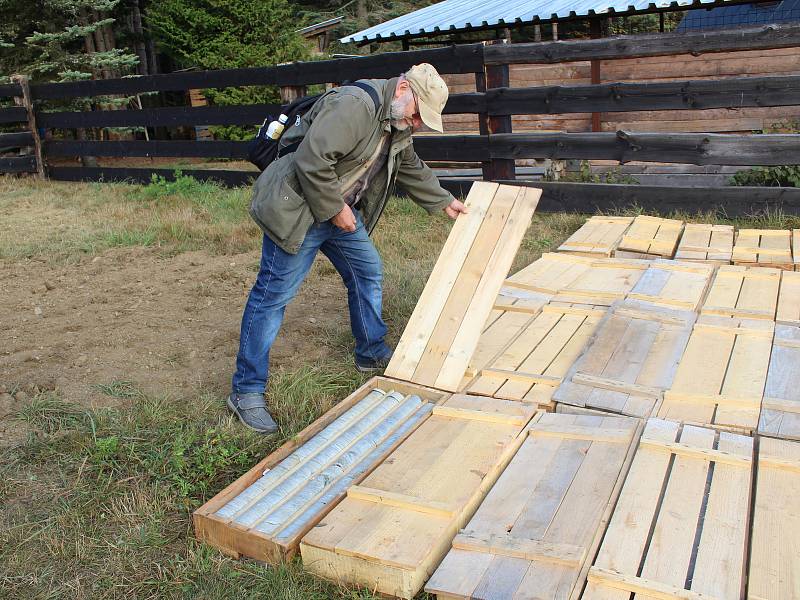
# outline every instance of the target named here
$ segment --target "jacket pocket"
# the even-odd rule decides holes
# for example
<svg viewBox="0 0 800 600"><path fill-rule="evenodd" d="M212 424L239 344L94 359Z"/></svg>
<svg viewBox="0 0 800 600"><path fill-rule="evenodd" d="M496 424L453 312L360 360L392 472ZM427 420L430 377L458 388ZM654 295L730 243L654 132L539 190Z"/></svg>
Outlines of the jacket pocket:
<svg viewBox="0 0 800 600"><path fill-rule="evenodd" d="M251 202L250 214L265 233L290 252L296 252L303 240L308 229L313 223L313 217L303 195L299 192L300 186L296 176L291 156L286 156L273 163L256 181Z"/></svg>

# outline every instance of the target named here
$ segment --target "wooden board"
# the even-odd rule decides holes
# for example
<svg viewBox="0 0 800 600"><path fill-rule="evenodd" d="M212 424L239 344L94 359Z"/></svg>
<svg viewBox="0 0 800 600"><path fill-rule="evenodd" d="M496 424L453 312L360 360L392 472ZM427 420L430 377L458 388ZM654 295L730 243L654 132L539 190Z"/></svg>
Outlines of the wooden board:
<svg viewBox="0 0 800 600"><path fill-rule="evenodd" d="M758 462L758 471L755 494L748 590L748 598L758 600L800 598L800 512L797 507L798 497L800 493L800 443L766 438L762 438L759 443Z"/></svg>
<svg viewBox="0 0 800 600"><path fill-rule="evenodd" d="M349 491L348 496L316 527L302 539L301 548L304 567L314 574L340 583L361 585L374 592L411 599L421 588L447 552L458 530L466 524L525 438L521 433L535 410L529 405L497 399L455 395L442 405L362 483Z"/></svg>
<svg viewBox="0 0 800 600"><path fill-rule="evenodd" d="M531 320L471 379L465 379L462 390L472 394L536 403L542 408L551 406L552 395L573 363L582 351L600 320L605 313L605 309L586 305L573 305L552 303L543 307L540 313Z"/></svg>
<svg viewBox="0 0 800 600"><path fill-rule="evenodd" d="M800 325L800 272L783 271L781 275L781 281L778 299L776 317L776 322L787 324L795 324Z"/></svg>
<svg viewBox="0 0 800 600"><path fill-rule="evenodd" d="M558 292L573 282L590 269L595 261L591 258L565 253L544 253L542 257L508 278L505 282L505 286L551 295Z"/></svg>
<svg viewBox="0 0 800 600"><path fill-rule="evenodd" d="M767 379L758 430L759 434L786 439L800 440L800 326L776 324Z"/></svg>
<svg viewBox="0 0 800 600"><path fill-rule="evenodd" d="M579 276L572 282L561 289L554 297L553 301L571 302L604 306L610 306L614 301L622 299L630 292L649 265L649 261L633 259L605 259L593 261L588 269Z"/></svg>
<svg viewBox="0 0 800 600"><path fill-rule="evenodd" d="M647 424L596 560L589 571L587 587L582 596L583 600L647 600L679 598L695 600L741 599L744 590L753 454L753 441L750 437L651 418Z"/></svg>
<svg viewBox="0 0 800 600"><path fill-rule="evenodd" d="M708 290L715 269L713 265L656 259L649 266L627 297L631 299L640 301L657 306L695 311L698 309Z"/></svg>
<svg viewBox="0 0 800 600"><path fill-rule="evenodd" d="M475 182L466 201L469 212L457 219L385 372L387 376L452 391L457 388L480 336L481 331L509 269L541 195L541 190L482 182Z"/></svg>
<svg viewBox="0 0 800 600"><path fill-rule="evenodd" d="M800 229L792 229L792 254L793 258L794 270L796 271L800 270Z"/></svg>
<svg viewBox="0 0 800 600"><path fill-rule="evenodd" d="M525 441L466 527L455 538L449 552L426 586L426 592L437 594L437 598L528 598L567 599L581 589L632 457L641 422L630 418L545 414L529 426Z"/></svg>
<svg viewBox="0 0 800 600"><path fill-rule="evenodd" d="M616 249L626 231L633 221L633 217L592 216L558 248L558 252L566 252L586 256L601 256L610 257Z"/></svg>
<svg viewBox="0 0 800 600"><path fill-rule="evenodd" d="M673 258L684 226L684 221L644 215L638 215L621 240L615 252L615 256L626 258Z"/></svg>
<svg viewBox="0 0 800 600"><path fill-rule="evenodd" d="M503 287L496 300L495 304L485 324L474 353L470 359L465 375L466 381L472 378L484 367L513 339L532 321L550 299L549 295L539 293L511 287Z"/></svg>
<svg viewBox="0 0 800 600"><path fill-rule="evenodd" d="M675 259L686 261L696 261L720 264L730 264L732 257L734 234L734 227L730 225L719 225L686 223L685 227L675 255Z"/></svg>
<svg viewBox="0 0 800 600"><path fill-rule="evenodd" d="M791 247L791 232L786 230L739 229L733 251L732 258L733 264L748 265L756 265L790 270L794 269Z"/></svg>
<svg viewBox="0 0 800 600"><path fill-rule="evenodd" d="M697 320L671 387L665 394L657 416L675 420L743 431L749 433L757 428L768 370L774 327L774 323L766 321L701 315Z"/></svg>
<svg viewBox="0 0 800 600"><path fill-rule="evenodd" d="M679 362L687 345L695 319L694 312L656 308L634 301L627 300L613 304L610 312L604 317L581 356L570 369L561 385L554 393L553 399L556 403L640 417L649 417L657 409L665 391L672 383Z"/></svg>
<svg viewBox="0 0 800 600"><path fill-rule="evenodd" d="M234 557L246 556L267 562L274 563L291 558L297 551L300 538L344 497L345 491L330 484L313 495L313 501L325 497L326 506L314 507L309 502L304 515L294 515L293 530L269 535L254 528L243 527L217 513L231 501L236 498L262 477L266 471L272 470L363 401L373 390L380 389L385 391L394 390L405 395L416 394L428 404L441 403L450 395L432 389L392 380L384 377L375 377L347 397L215 496L194 512L193 519L196 537ZM388 444L376 449L373 455L360 465L360 471L351 470L338 482L345 483L344 477L351 477L355 483L364 477L421 421L406 420L407 431L395 427L393 439Z"/></svg>
<svg viewBox="0 0 800 600"><path fill-rule="evenodd" d="M781 270L775 269L734 265L718 267L713 282L701 309L701 313L708 315L731 316L771 320L775 319L781 275Z"/></svg>

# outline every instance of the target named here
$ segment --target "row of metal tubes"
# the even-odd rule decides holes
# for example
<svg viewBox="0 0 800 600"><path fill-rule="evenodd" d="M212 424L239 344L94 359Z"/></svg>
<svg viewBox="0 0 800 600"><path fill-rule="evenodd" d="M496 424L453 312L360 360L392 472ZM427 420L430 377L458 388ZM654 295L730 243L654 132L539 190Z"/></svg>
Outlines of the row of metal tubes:
<svg viewBox="0 0 800 600"><path fill-rule="evenodd" d="M254 528L261 532L274 535L286 527L331 487L335 485L344 478L352 479L358 476L355 472L360 466L362 473L369 465L363 463L367 457L372 456L376 449L382 446L385 440L390 436L420 409L422 402L417 396L410 396L388 416L376 424L371 430L360 437L345 453L338 457L323 471L309 480L279 507L261 518Z"/></svg>
<svg viewBox="0 0 800 600"><path fill-rule="evenodd" d="M323 507L327 505L352 485L355 480L379 460L382 455L394 444L405 436L432 411L433 405L424 402L412 417L402 422L399 427L366 457L346 474L316 497L312 499L303 507L282 527L274 531L273 536L280 541L290 540L302 532L306 525L319 515Z"/></svg>
<svg viewBox="0 0 800 600"><path fill-rule="evenodd" d="M294 494L312 478L324 471L338 460L363 437L371 434L375 424L384 419L405 402L405 398L399 393L391 393L386 395L380 403L338 436L322 452L318 453L295 470L292 475L273 488L248 510L234 518L235 523L248 527L254 527L293 498Z"/></svg>
<svg viewBox="0 0 800 600"><path fill-rule="evenodd" d="M340 432L345 430L350 424L381 401L386 394L383 390L375 389L369 393L366 397L336 419L324 429L289 455L238 495L217 511L216 515L231 519L247 509L272 487L288 476L309 457L323 450Z"/></svg>

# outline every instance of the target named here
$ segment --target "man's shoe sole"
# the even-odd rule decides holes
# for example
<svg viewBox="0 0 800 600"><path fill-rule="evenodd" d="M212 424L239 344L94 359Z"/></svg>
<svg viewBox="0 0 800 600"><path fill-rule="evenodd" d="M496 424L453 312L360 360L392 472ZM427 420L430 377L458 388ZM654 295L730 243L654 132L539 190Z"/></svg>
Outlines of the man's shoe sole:
<svg viewBox="0 0 800 600"><path fill-rule="evenodd" d="M278 432L278 428L276 425L274 428L266 429L260 429L253 426L245 421L234 404L232 403L230 395L227 400L227 405L232 412L237 416L242 424L254 431L261 433L270 434Z"/></svg>
<svg viewBox="0 0 800 600"><path fill-rule="evenodd" d="M366 373L371 373L385 370L386 367L366 367L356 364L356 368L359 372Z"/></svg>

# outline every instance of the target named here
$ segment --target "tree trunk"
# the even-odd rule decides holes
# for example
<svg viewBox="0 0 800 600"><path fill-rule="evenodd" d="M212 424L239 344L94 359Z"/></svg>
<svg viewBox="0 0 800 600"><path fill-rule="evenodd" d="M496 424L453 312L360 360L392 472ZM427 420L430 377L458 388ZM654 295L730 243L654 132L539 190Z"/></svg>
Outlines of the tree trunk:
<svg viewBox="0 0 800 600"><path fill-rule="evenodd" d="M366 19L368 14L367 9L367 0L358 0L357 5L357 17L359 20Z"/></svg>
<svg viewBox="0 0 800 600"><path fill-rule="evenodd" d="M139 0L132 0L130 17L131 21L131 30L134 35L134 44L135 50L139 59L139 63L137 70L139 75L147 75L151 72L148 67L148 56L144 41L145 35L142 24L142 18Z"/></svg>

